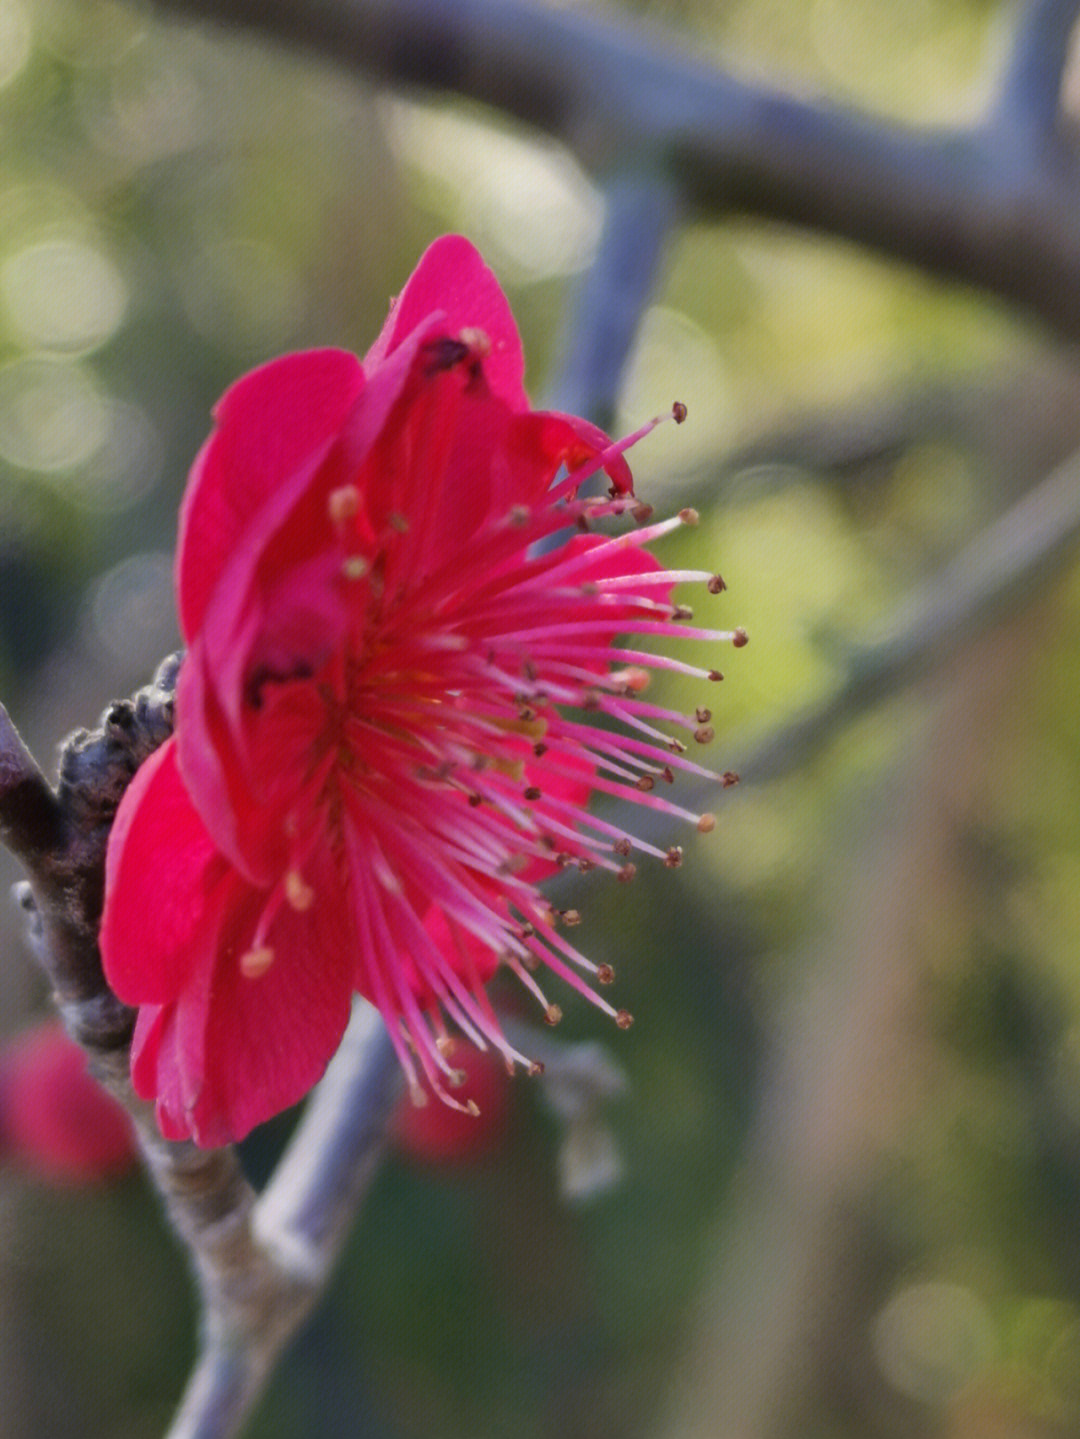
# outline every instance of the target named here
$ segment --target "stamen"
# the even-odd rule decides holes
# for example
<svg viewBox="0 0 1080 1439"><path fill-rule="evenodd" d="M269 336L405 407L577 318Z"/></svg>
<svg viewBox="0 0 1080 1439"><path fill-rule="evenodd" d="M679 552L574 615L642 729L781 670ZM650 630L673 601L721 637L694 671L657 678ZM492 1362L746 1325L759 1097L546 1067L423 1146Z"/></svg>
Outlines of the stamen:
<svg viewBox="0 0 1080 1439"><path fill-rule="evenodd" d="M284 887L286 900L292 909L298 912L304 912L311 908L315 898L314 890L306 883L298 870L291 869L285 874Z"/></svg>
<svg viewBox="0 0 1080 1439"><path fill-rule="evenodd" d="M327 502L328 516L335 525L340 526L357 515L359 508L359 491L355 485L347 484L330 492Z"/></svg>
<svg viewBox="0 0 1080 1439"><path fill-rule="evenodd" d="M366 577L370 569L370 564L365 557L358 555L350 555L342 562L341 571L344 578L351 581L359 581Z"/></svg>
<svg viewBox="0 0 1080 1439"><path fill-rule="evenodd" d="M240 957L239 966L241 973L245 978L252 979L258 978L265 974L271 966L275 957L273 948L265 945L258 945L248 950Z"/></svg>

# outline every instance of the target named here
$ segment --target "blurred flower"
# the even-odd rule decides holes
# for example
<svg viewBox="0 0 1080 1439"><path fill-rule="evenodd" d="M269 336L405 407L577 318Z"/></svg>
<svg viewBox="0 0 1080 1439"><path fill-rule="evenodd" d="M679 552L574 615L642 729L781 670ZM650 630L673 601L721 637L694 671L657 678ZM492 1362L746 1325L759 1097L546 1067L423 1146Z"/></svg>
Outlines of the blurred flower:
<svg viewBox="0 0 1080 1439"><path fill-rule="evenodd" d="M85 1054L67 1036L60 1022L48 1020L7 1041L0 1050L0 1156L12 1158L37 1175L59 1183L83 1183L123 1171L132 1164L136 1151L134 1136L128 1117L87 1071Z"/></svg>
<svg viewBox="0 0 1080 1439"><path fill-rule="evenodd" d="M510 1079L503 1061L488 1051L481 1051L468 1044L456 1043L451 1056L463 1080L454 1095L461 1104L476 1107L474 1113L439 1103L422 1105L412 1104L408 1095L403 1096L392 1114L388 1130L390 1142L398 1152L421 1164L440 1164L472 1161L495 1149L506 1135L511 1105Z"/></svg>
<svg viewBox="0 0 1080 1439"><path fill-rule="evenodd" d="M720 674L615 644L626 632L744 642L742 633L686 629L687 611L668 599L677 580L724 585L708 572L666 572L645 547L694 513L611 538L586 533L594 519L630 511L644 520L622 452L658 421L617 445L580 418L529 410L520 342L506 299L471 244L448 236L427 251L363 362L338 350L289 355L239 380L217 406L217 427L195 464L184 503L177 568L180 623L189 649L178 680L176 735L141 768L123 801L110 839L101 943L109 982L124 1001L141 1006L132 1051L136 1091L155 1100L163 1133L212 1146L237 1137L302 1096L320 1076L343 1034L354 989L382 1012L415 1097L426 1088L461 1109L445 1015L474 1043L529 1066L503 1035L483 987L501 962L519 977L555 1024L559 1016L532 974L543 963L626 1027L631 1021L594 991L614 976L581 955L560 930L578 916L554 911L536 885L559 867L604 868L630 879L635 847L677 866L682 850L661 851L584 812L591 791L620 795L711 830L713 816L692 814L652 792L679 768L708 776L656 720L711 738L707 709L687 718L642 701L650 666L718 679ZM583 498L581 482L602 468L610 479L610 499ZM591 714L622 723L622 729L594 727Z"/></svg>

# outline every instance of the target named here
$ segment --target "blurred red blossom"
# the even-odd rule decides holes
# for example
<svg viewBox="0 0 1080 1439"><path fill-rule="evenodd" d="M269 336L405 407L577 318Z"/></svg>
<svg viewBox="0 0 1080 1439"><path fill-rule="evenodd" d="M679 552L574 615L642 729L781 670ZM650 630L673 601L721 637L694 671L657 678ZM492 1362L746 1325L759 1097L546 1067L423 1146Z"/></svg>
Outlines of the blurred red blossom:
<svg viewBox="0 0 1080 1439"><path fill-rule="evenodd" d="M47 1021L8 1039L0 1049L0 1157L13 1159L30 1172L53 1182L73 1184L85 1183L124 1171L133 1163L136 1152L134 1133L126 1113L89 1075L85 1053L68 1037L59 1021Z"/></svg>
<svg viewBox="0 0 1080 1439"><path fill-rule="evenodd" d="M680 769L709 777L660 722L708 740L708 712L672 714L641 699L651 667L719 679L719 673L625 646L626 633L743 642L742 632L687 629L688 612L669 598L676 581L696 581L718 594L723 581L706 571L666 571L646 546L694 517L692 511L655 525L635 498L623 451L657 422L616 445L584 419L529 409L520 341L505 295L470 243L449 235L425 253L364 360L331 349L286 356L239 380L216 407L216 428L195 463L183 505L176 572L180 621L188 649L178 678L176 734L140 769L120 808L109 845L102 947L108 980L121 999L139 1007L131 1071L138 1094L155 1100L163 1133L213 1146L235 1138L301 1097L319 1078L342 1036L355 990L381 1010L411 1087L466 1110L445 1017L476 1045L538 1070L506 1040L483 988L500 963L515 973L555 1023L559 1015L532 973L544 965L625 1026L631 1021L596 992L613 974L582 956L562 932L577 916L554 911L537 883L567 864L632 876L634 849L678 865L681 850L662 851L584 810L592 792L620 795L711 830L714 822L653 793ZM632 511L642 527L614 536L588 533L594 521ZM585 498L581 482L604 470L610 497Z"/></svg>
<svg viewBox="0 0 1080 1439"><path fill-rule="evenodd" d="M454 1096L464 1104L475 1108L475 1114L440 1103L415 1104L404 1094L391 1116L388 1131L390 1142L399 1153L420 1164L442 1164L474 1161L497 1148L506 1134L512 1106L512 1081L501 1058L489 1051L481 1051L466 1043L456 1043L451 1054L454 1066L464 1077Z"/></svg>

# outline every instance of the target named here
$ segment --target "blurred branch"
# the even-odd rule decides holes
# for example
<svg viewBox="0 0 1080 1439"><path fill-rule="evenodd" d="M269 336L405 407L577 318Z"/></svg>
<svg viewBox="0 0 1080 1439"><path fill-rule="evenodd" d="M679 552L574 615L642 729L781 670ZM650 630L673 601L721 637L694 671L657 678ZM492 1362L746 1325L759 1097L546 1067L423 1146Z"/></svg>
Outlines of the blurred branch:
<svg viewBox="0 0 1080 1439"><path fill-rule="evenodd" d="M1018 17L1011 54L1002 76L997 103L989 122L1018 156L1022 150L1038 162L1055 135L1061 113L1061 91L1069 56L1069 45L1077 14L1077 5L1070 0L1026 0Z"/></svg>
<svg viewBox="0 0 1080 1439"><path fill-rule="evenodd" d="M832 916L830 931L798 960L801 980L774 1033L751 1144L730 1203L698 1319L697 1331L664 1432L673 1439L710 1439L719 1434L751 1439L802 1432L797 1417L811 1411L813 1386L830 1382L827 1351L844 1322L841 1276L854 1259L851 1208L863 1201L875 1157L890 1153L913 1113L924 1112L934 1093L921 1019L926 976L941 954L940 915L955 893L963 863L962 815L994 779L1003 734L1015 727L1016 675L1029 649L1021 622L970 650L953 669L928 716L918 723L894 772L863 799L860 817L833 815L832 833L844 832L847 864L831 877L823 874L818 912ZM849 1338L836 1364L846 1375L859 1352ZM857 1343L865 1342L869 1315L859 1310Z"/></svg>
<svg viewBox="0 0 1080 1439"><path fill-rule="evenodd" d="M321 52L386 84L453 91L485 103L560 137L593 169L605 173L616 163L667 174L687 202L711 214L746 212L842 236L937 274L976 285L1022 307L1071 338L1080 335L1080 159L1058 121L1061 82L1079 0L1033 0L1020 15L1011 62L986 120L973 127L917 128L744 81L681 53L672 37L529 0L158 0L160 9L242 26Z"/></svg>
<svg viewBox="0 0 1080 1439"><path fill-rule="evenodd" d="M596 258L582 278L575 298L569 305L565 357L546 403L553 409L583 414L605 429L611 427L624 369L643 313L654 294L665 242L680 214L678 195L668 178L659 175L618 172L607 186L604 226Z"/></svg>
<svg viewBox="0 0 1080 1439"><path fill-rule="evenodd" d="M1013 605L1052 579L1071 556L1080 536L1080 456L1074 455L968 543L953 560L924 582L916 598L897 610L880 640L852 648L846 679L834 692L759 743L739 766L744 779L768 780L790 773L855 717L954 655L979 633L1007 615Z"/></svg>

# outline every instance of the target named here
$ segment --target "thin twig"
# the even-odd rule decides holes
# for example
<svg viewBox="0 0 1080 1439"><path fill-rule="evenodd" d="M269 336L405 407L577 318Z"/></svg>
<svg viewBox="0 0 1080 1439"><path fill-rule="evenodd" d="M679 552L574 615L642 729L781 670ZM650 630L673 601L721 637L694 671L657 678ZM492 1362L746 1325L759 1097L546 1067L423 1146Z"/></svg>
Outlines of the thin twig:
<svg viewBox="0 0 1080 1439"><path fill-rule="evenodd" d="M984 123L973 128L916 128L743 81L688 56L673 37L529 0L157 0L161 10L245 27L318 52L388 85L447 90L484 102L561 138L597 173L608 173L616 160L668 175L685 200L712 215L745 211L849 238L927 271L984 288L1029 311L1071 338L1080 335L1080 162L1071 146L1048 142L1048 112L1055 111L1065 49L1079 0L1044 0L1028 8L1001 94ZM1007 112L1023 145L1003 144L1001 117Z"/></svg>

